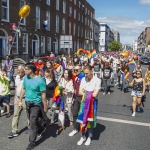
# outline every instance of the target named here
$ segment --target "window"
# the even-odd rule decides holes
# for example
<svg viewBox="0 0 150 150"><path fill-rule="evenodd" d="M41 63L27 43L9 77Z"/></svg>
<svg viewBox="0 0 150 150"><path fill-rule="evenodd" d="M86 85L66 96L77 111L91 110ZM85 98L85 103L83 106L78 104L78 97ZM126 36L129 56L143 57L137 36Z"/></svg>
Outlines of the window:
<svg viewBox="0 0 150 150"><path fill-rule="evenodd" d="M59 33L59 17L60 16L56 15L56 33Z"/></svg>
<svg viewBox="0 0 150 150"><path fill-rule="evenodd" d="M40 29L40 8L36 6L36 28L39 29Z"/></svg>
<svg viewBox="0 0 150 150"><path fill-rule="evenodd" d="M73 29L73 34L75 37L76 33L76 24L74 24Z"/></svg>
<svg viewBox="0 0 150 150"><path fill-rule="evenodd" d="M80 26L78 26L78 38L80 35Z"/></svg>
<svg viewBox="0 0 150 150"><path fill-rule="evenodd" d="M71 35L71 22L69 22L69 35Z"/></svg>
<svg viewBox="0 0 150 150"><path fill-rule="evenodd" d="M78 21L80 21L80 11L78 14Z"/></svg>
<svg viewBox="0 0 150 150"><path fill-rule="evenodd" d="M49 5L50 5L50 0L46 0L46 4Z"/></svg>
<svg viewBox="0 0 150 150"><path fill-rule="evenodd" d="M74 4L76 5L76 0L74 0Z"/></svg>
<svg viewBox="0 0 150 150"><path fill-rule="evenodd" d="M50 31L50 11L46 11L46 15L47 25L47 31Z"/></svg>
<svg viewBox="0 0 150 150"><path fill-rule="evenodd" d="M41 53L45 53L45 37L43 36L41 36Z"/></svg>
<svg viewBox="0 0 150 150"><path fill-rule="evenodd" d="M11 47L12 53L13 54L18 54L18 33L13 31L12 33L12 37L15 38L12 44L12 49Z"/></svg>
<svg viewBox="0 0 150 150"><path fill-rule="evenodd" d="M20 0L20 8L24 5L27 3L23 0ZM21 24L24 25L26 24L26 18L24 18L21 20Z"/></svg>
<svg viewBox="0 0 150 150"><path fill-rule="evenodd" d="M69 9L69 16L72 16L72 6L70 6Z"/></svg>
<svg viewBox="0 0 150 150"><path fill-rule="evenodd" d="M66 0L63 0L63 13L66 14Z"/></svg>
<svg viewBox="0 0 150 150"><path fill-rule="evenodd" d="M56 0L56 10L59 10L59 0Z"/></svg>
<svg viewBox="0 0 150 150"><path fill-rule="evenodd" d="M76 9L74 9L74 19L76 19Z"/></svg>
<svg viewBox="0 0 150 150"><path fill-rule="evenodd" d="M51 51L51 37L47 37L47 51Z"/></svg>
<svg viewBox="0 0 150 150"><path fill-rule="evenodd" d="M23 35L22 38L23 52L24 53L26 53L27 55L28 51L28 34L26 33L21 34Z"/></svg>
<svg viewBox="0 0 150 150"><path fill-rule="evenodd" d="M9 21L9 0L2 0L2 19L6 21Z"/></svg>
<svg viewBox="0 0 150 150"><path fill-rule="evenodd" d="M65 18L63 18L62 21L62 34L65 34Z"/></svg>

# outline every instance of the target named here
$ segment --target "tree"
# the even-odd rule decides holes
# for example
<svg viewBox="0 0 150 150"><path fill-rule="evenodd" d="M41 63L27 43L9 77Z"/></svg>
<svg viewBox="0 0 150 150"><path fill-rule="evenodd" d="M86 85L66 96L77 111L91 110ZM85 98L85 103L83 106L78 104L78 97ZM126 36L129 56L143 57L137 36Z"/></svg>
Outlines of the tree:
<svg viewBox="0 0 150 150"><path fill-rule="evenodd" d="M118 42L114 40L115 41L112 41L109 45L109 49L112 51L119 51L121 47L121 44Z"/></svg>

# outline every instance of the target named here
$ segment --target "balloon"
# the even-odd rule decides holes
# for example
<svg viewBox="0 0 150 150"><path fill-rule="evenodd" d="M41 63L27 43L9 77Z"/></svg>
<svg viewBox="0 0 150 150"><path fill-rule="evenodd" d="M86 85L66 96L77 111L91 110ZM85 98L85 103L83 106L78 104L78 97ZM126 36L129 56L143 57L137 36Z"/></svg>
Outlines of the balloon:
<svg viewBox="0 0 150 150"><path fill-rule="evenodd" d="M29 15L30 11L30 6L26 5L25 5L21 7L19 11L19 15L21 18L25 18Z"/></svg>

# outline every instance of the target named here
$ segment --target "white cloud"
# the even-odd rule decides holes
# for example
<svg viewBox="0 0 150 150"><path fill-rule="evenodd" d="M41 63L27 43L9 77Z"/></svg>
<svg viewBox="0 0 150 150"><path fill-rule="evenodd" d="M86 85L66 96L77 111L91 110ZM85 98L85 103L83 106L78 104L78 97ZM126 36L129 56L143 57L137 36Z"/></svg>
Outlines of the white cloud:
<svg viewBox="0 0 150 150"><path fill-rule="evenodd" d="M135 39L136 41L141 32L145 30L146 27L149 27L150 23L150 19L144 20L133 20L129 18L125 17L100 17L96 19L100 22L107 23L109 27L119 32L120 34L121 43L122 42L124 42L128 44L132 44Z"/></svg>
<svg viewBox="0 0 150 150"><path fill-rule="evenodd" d="M150 0L140 0L139 2L142 4L150 4Z"/></svg>

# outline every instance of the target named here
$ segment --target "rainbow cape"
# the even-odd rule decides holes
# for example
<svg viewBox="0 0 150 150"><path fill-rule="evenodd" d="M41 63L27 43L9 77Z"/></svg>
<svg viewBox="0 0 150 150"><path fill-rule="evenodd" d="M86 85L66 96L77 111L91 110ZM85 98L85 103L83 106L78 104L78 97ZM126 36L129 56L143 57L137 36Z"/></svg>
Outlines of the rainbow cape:
<svg viewBox="0 0 150 150"><path fill-rule="evenodd" d="M62 93L63 87L61 86L57 86L55 89L54 94L52 100L52 108L55 109L61 109L59 110L64 111L65 103L64 102L63 91Z"/></svg>
<svg viewBox="0 0 150 150"><path fill-rule="evenodd" d="M82 98L82 101L81 102L79 111L77 121L78 122L80 123L81 131L82 132L86 131L85 130L85 128L94 128L96 127L96 123L97 109L97 100L93 98L92 93L94 92L85 92L85 93Z"/></svg>
<svg viewBox="0 0 150 150"><path fill-rule="evenodd" d="M129 60L128 65L132 65L136 66L136 61L135 63L134 59L130 59L132 60Z"/></svg>

